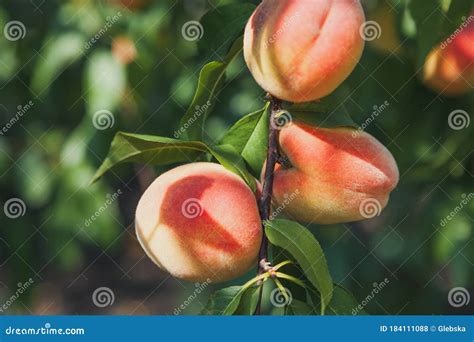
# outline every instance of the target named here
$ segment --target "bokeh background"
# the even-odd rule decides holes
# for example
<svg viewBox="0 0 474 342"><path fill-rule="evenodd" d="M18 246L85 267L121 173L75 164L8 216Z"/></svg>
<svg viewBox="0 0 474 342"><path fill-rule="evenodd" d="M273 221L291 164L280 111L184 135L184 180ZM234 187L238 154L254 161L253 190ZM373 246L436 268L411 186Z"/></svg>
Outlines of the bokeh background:
<svg viewBox="0 0 474 342"><path fill-rule="evenodd" d="M189 22L198 19L207 11L234 1L182 0L139 1L41 0L1 0L0 8L0 118L3 129L0 140L0 307L7 303L0 314L172 314L190 314L199 312L216 285L207 286L196 296L197 284L187 283L173 278L156 268L144 254L135 237L133 223L135 207L144 189L163 169L131 165L118 168L94 185L87 184L103 159L115 132L122 131L172 136L194 93L200 68L217 56L211 51L199 52L195 41L183 38L182 27ZM472 301L458 309L449 304L448 294L453 288L462 287L472 294L474 253L473 234L474 201L469 200L474 192L473 123L456 130L449 126L449 113L461 110L472 116L474 101L473 93L453 98L443 97L423 85L418 52L419 34L407 11L408 1L371 0L363 2L368 18L380 24L379 38L370 41L356 70L338 91L341 100L359 125L373 117L366 130L383 142L394 155L399 165L401 180L387 208L380 217L350 225L316 226L311 228L325 249L333 278L351 291L360 302L373 291L374 284L388 280L387 285L364 308L371 314L459 314L472 312ZM264 92L255 84L241 57L228 70L228 80L206 128L206 140L218 140L230 125L244 115L262 107ZM93 302L94 291L103 287L110 288L114 301L105 308ZM114 114L108 129L96 129L93 115L104 108ZM443 1L426 3L428 16L450 21L442 12ZM20 39L8 39L3 29L13 21L20 21ZM17 212L8 214L3 208L15 200ZM454 211L451 221L442 221Z"/></svg>

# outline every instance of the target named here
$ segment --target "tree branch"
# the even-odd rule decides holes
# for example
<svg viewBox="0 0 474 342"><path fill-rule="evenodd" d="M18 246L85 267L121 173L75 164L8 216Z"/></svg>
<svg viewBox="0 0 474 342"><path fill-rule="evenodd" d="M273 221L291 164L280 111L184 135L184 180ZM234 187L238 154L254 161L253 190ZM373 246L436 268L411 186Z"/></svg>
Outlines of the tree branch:
<svg viewBox="0 0 474 342"><path fill-rule="evenodd" d="M273 191L274 170L279 157L278 148L278 136L279 130L275 119L277 115L281 110L281 101L273 96L269 95L271 112L269 119L269 129L268 142L267 157L263 179L263 188L259 203L259 210L262 223L262 228L263 232L262 241L259 253L258 266L258 276L266 272L269 266L268 259L268 247L269 243L265 231L264 222L270 219L271 211L271 203ZM263 285L260 289L259 297L256 310L254 315L260 315L261 311L261 305L263 293Z"/></svg>

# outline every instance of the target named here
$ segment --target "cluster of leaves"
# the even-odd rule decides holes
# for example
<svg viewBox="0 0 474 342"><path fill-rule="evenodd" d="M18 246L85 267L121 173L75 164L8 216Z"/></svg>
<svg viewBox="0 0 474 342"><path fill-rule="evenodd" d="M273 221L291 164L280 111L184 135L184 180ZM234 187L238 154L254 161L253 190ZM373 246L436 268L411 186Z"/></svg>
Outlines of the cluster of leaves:
<svg viewBox="0 0 474 342"><path fill-rule="evenodd" d="M270 268L267 272L252 279L242 286L233 286L219 290L212 296L202 313L208 315L252 315L255 311L258 304L260 294L264 287L267 280L271 280L276 288L270 293L270 301L275 307L269 312L280 315L348 315L358 304L353 295L341 286L333 283L323 251L312 233L298 223L282 219L276 219L265 223L265 232L272 245L272 257L276 265ZM362 309L358 314L366 314Z"/></svg>
<svg viewBox="0 0 474 342"><path fill-rule="evenodd" d="M132 134L119 132L113 140L108 156L93 178L93 183L118 164L131 162L149 165L164 165L201 160L214 160L238 175L255 191L256 187L255 179L260 173L266 158L269 126L269 106L268 102L261 110L246 115L228 130L218 144L206 144L203 134L207 118L211 112L220 90L225 83L226 69L235 57L242 53L243 37L240 35L255 6L249 4L224 6L207 13L202 20L205 32L224 31L226 35L210 36L200 42L200 50L222 51L222 47L229 47L225 57L207 64L201 70L195 95L181 122L183 134L178 139L156 136ZM228 314L239 312L252 313L256 306L260 289L267 279L273 279L286 297L285 289L281 282L293 282L303 287L306 292L304 301L296 299L287 306L288 313L301 311L324 313L330 304L334 289L324 254L318 242L306 228L294 222L282 220L275 220L267 223L265 231L271 243L291 254L291 259L304 274L307 283L291 275L278 272L279 266L253 279L241 287L230 287L217 292L207 305L205 312ZM294 119L311 123L323 127L339 127L346 126L357 127L348 114L336 105L332 99L328 98L318 102L293 105L287 102L283 108L289 111ZM320 298L317 302L312 300L313 294L319 294ZM196 116L196 108L205 108L202 113ZM354 307L354 301L345 305L348 309ZM332 307L332 311L338 311L339 307ZM234 42L228 38L237 37ZM337 110L337 115L331 115Z"/></svg>
<svg viewBox="0 0 474 342"><path fill-rule="evenodd" d="M189 124L180 139L120 133L116 135L109 155L95 176L94 181L120 162L134 162L155 165L160 165L199 160L215 160L243 178L251 188L255 189L254 177L258 177L265 159L267 145L269 105L258 111L245 116L230 128L218 144L207 145L203 136L203 130L220 90L225 83L226 68L242 50L242 29L255 6L251 4L224 6L207 13L202 20L205 32L225 32L225 34L210 34L199 43L199 51L227 52L225 56L204 66L201 71L194 99L180 122L182 126ZM303 288L304 296L290 300L284 308L286 314L325 313L327 308L336 313L357 306L350 295L338 286L334 286L327 265L325 257L316 239L306 228L294 222L283 220L275 220L266 223L265 231L272 245L281 249L281 253L290 258L278 266L240 286L235 286L218 291L210 300L203 312L214 314L250 314L255 310L261 289L267 279L272 279L284 297L288 295L282 282L295 284ZM444 37L446 32L452 32L453 24L461 20L461 14L469 12L470 7L455 1L443 7L451 21L443 20L442 11L434 16L430 15L431 8L412 1L406 3L405 21L401 26L417 31L418 47L418 60L422 63L431 49ZM301 120L322 127L331 128L345 126L357 127L342 106L331 97L318 102L285 106L295 120ZM291 260L295 264L296 275L282 273L278 270ZM432 24L444 29L437 35L430 35L427 40L425 30L431 30ZM196 117L195 109L207 103L211 103L202 114ZM319 300L314 300L314 293L319 295ZM279 257L273 252L274 261Z"/></svg>

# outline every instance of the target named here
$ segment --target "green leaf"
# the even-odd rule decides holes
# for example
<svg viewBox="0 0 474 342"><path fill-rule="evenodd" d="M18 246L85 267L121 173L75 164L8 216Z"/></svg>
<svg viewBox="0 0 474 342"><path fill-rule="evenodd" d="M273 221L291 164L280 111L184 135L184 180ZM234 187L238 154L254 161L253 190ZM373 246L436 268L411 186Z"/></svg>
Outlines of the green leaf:
<svg viewBox="0 0 474 342"><path fill-rule="evenodd" d="M126 86L126 73L124 65L120 63L115 59L110 51L100 50L93 53L88 60L86 67L85 86L85 94L89 114L91 115L101 110L113 111L120 106Z"/></svg>
<svg viewBox="0 0 474 342"><path fill-rule="evenodd" d="M115 166L122 163L137 163L155 165L165 165L183 162L193 162L198 158L208 153L212 154L221 165L240 176L249 186L254 192L256 189L256 184L255 180L248 171L243 160L240 155L233 150L232 146L220 146L210 147L202 142L185 141L157 136L133 134L120 132L115 135L111 147L106 159L97 171L93 178L92 183L96 181Z"/></svg>
<svg viewBox="0 0 474 342"><path fill-rule="evenodd" d="M174 139L155 136L132 134L120 132L113 139L110 150L107 157L96 173L93 178L92 183L96 181L118 164L132 162L146 164L163 165L187 161L191 162L208 151L208 147L203 142L188 142Z"/></svg>
<svg viewBox="0 0 474 342"><path fill-rule="evenodd" d="M210 298L204 309L202 310L202 314L207 315L232 315L237 309L240 303L242 295L241 286L233 286L226 288L222 289L214 293Z"/></svg>
<svg viewBox="0 0 474 342"><path fill-rule="evenodd" d="M84 35L78 33L68 32L50 39L41 52L41 58L39 58L33 72L31 86L34 92L40 95L44 95L50 87L53 82L58 78L60 74L83 55L86 39Z"/></svg>
<svg viewBox="0 0 474 342"><path fill-rule="evenodd" d="M269 113L268 106L259 111L249 114L241 119L232 127L229 130L221 141L222 144L228 144L234 146L238 153L240 153L251 169L254 175L259 176L264 162L266 158L266 152L268 144L268 117Z"/></svg>
<svg viewBox="0 0 474 342"><path fill-rule="evenodd" d="M352 119L343 104L337 102L336 99L330 96L319 101L293 104L287 102L283 103L283 109L289 112L292 119L306 123L315 126L323 128L352 127L357 129L358 126Z"/></svg>
<svg viewBox="0 0 474 342"><path fill-rule="evenodd" d="M232 44L242 33L249 18L255 10L256 6L250 3L237 3L218 7L207 12L200 21L204 29L204 36L199 42L198 46L200 54L204 55L210 52L219 56L225 56Z"/></svg>
<svg viewBox="0 0 474 342"><path fill-rule="evenodd" d="M274 220L266 222L265 231L270 242L275 245L287 250L297 261L305 275L312 284L319 292L321 296L321 311L323 315L326 308L330 302L333 294L333 285L324 254L318 242L312 234L304 227L298 223L286 220Z"/></svg>
<svg viewBox="0 0 474 342"><path fill-rule="evenodd" d="M211 315L231 315L235 313L241 301L242 296L248 291L259 287L254 285L260 281L265 282L269 275L267 274L263 274L255 277L242 286L234 286L219 290L211 296L206 306L201 313ZM254 295L251 291L248 295L253 298ZM253 307L253 299L250 299ZM249 298L246 299L248 302Z"/></svg>
<svg viewBox="0 0 474 342"><path fill-rule="evenodd" d="M264 110L263 109L244 116L227 131L219 143L224 144L228 144L233 146L238 153L242 153L248 143L248 141L254 132L263 114Z"/></svg>
<svg viewBox="0 0 474 342"><path fill-rule="evenodd" d="M353 314L361 315L367 315L363 308L357 309L360 304L350 292L343 287L337 284L334 284L334 290L332 299L328 307L328 315L355 315Z"/></svg>
<svg viewBox="0 0 474 342"><path fill-rule="evenodd" d="M249 173L245 164L242 158L235 150L231 145L221 145L219 146L208 147L209 152L218 160L221 165L240 176L249 186L253 190L251 191L256 191L256 182L254 177Z"/></svg>
<svg viewBox="0 0 474 342"><path fill-rule="evenodd" d="M258 301L259 296L260 288L259 286L253 286L245 291L242 295L239 306L238 307L234 314L237 315L247 315L245 316L253 315L256 309Z"/></svg>
<svg viewBox="0 0 474 342"><path fill-rule="evenodd" d="M292 260L296 261L294 257L290 253L284 249L275 245L271 245L272 257L273 266L287 260ZM286 281L285 286L291 291L293 298L303 301L308 301L308 288L303 288L295 283L290 281ZM294 262L292 264L286 265L282 271L299 279L303 281L309 285L310 283L304 275L304 273L299 265Z"/></svg>
<svg viewBox="0 0 474 342"><path fill-rule="evenodd" d="M446 15L444 17L444 25L443 30L442 39L446 38L457 30L461 28L461 24L462 24L469 18L472 13L472 9L474 5L474 1L456 0L449 0L449 8Z"/></svg>
<svg viewBox="0 0 474 342"><path fill-rule="evenodd" d="M16 51L7 47L8 44L4 41L0 39L0 81L8 80L9 78L13 76L19 66L21 65L16 55ZM5 26L0 23L0 28Z"/></svg>
<svg viewBox="0 0 474 342"><path fill-rule="evenodd" d="M417 35L418 53L418 66L420 67L424 65L427 56L433 48L437 46L460 26L463 16L467 18L470 14L472 2L463 0L452 0L448 2L440 0L427 3L421 1L411 0L408 6L411 16L415 23Z"/></svg>
<svg viewBox="0 0 474 342"><path fill-rule="evenodd" d="M287 309L287 313L288 315L299 316L304 316L313 315L317 314L317 310L311 305L302 301L295 299L293 299L289 305Z"/></svg>
<svg viewBox="0 0 474 342"><path fill-rule="evenodd" d="M217 96L224 82L226 69L231 62L237 55L241 53L243 44L243 39L239 38L234 44L227 56L222 62L214 61L207 64L203 67L200 73L197 89L192 102L190 106L180 123L181 127L188 127L181 137L188 140L203 140L203 131L207 117L212 110L215 104Z"/></svg>
<svg viewBox="0 0 474 342"><path fill-rule="evenodd" d="M285 316L287 313L287 306L282 306L284 307L273 307L270 313L271 316Z"/></svg>
<svg viewBox="0 0 474 342"><path fill-rule="evenodd" d="M434 1L429 4L423 3L419 1L410 1L409 6L411 15L414 20L416 25L418 49L418 65L421 66L424 64L426 57L433 47L437 46L441 41L441 37L440 30L443 25L443 13L438 2Z"/></svg>
<svg viewBox="0 0 474 342"><path fill-rule="evenodd" d="M334 284L334 289L332 298L326 313L328 315L364 315L368 314L362 309L357 307L360 305L351 293L343 287L337 284ZM315 315L319 310L319 304L317 307L313 306L311 298L306 302L293 298L287 310L287 315L298 315L302 316L307 315Z"/></svg>

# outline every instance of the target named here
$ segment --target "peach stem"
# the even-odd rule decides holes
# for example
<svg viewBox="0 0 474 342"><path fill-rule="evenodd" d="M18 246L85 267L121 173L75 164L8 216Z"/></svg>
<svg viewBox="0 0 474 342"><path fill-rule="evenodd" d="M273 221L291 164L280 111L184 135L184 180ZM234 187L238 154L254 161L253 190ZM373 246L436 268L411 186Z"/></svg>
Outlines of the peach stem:
<svg viewBox="0 0 474 342"><path fill-rule="evenodd" d="M259 202L259 210L262 222L262 226L263 232L262 241L259 253L258 266L258 276L265 272L265 267L268 263L268 247L269 243L265 231L264 222L270 219L271 211L271 202L273 190L274 170L279 157L278 148L278 136L279 130L275 119L281 110L281 100L278 99L271 95L267 95L270 101L270 105L271 111L269 119L269 130L267 156L266 168L265 168L263 188ZM263 286L261 286L257 306L255 311L255 315L260 315L261 309L261 303L263 292Z"/></svg>

